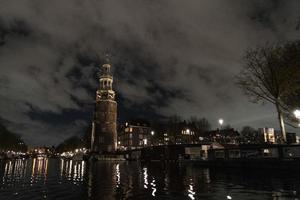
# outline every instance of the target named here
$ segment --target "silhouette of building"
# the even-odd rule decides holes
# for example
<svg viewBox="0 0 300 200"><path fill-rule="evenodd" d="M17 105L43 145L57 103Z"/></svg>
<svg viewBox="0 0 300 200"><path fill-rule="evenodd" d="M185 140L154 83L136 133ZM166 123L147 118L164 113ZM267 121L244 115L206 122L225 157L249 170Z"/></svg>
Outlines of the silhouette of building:
<svg viewBox="0 0 300 200"><path fill-rule="evenodd" d="M297 143L297 140L296 133L292 133L288 132L286 134L287 142L288 144Z"/></svg>
<svg viewBox="0 0 300 200"><path fill-rule="evenodd" d="M113 77L111 71L111 65L108 58L106 58L106 63L102 65L100 72L99 80L100 84L99 88L96 93L96 99L94 117L92 128L91 145L91 151L102 153L105 152L114 152L117 148L117 129L116 125L117 117L117 103L115 100L115 93L112 88L113 82Z"/></svg>

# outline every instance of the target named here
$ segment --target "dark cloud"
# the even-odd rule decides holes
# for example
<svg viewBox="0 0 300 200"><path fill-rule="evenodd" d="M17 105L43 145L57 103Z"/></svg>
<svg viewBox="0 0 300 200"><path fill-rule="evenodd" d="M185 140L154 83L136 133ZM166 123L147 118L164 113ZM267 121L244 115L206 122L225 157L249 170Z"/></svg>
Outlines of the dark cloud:
<svg viewBox="0 0 300 200"><path fill-rule="evenodd" d="M101 62L105 51L111 52L115 73L115 85L119 99L120 119L135 115L148 116L164 116L176 114L186 117L193 115L204 116L214 123L219 117L223 117L226 122L238 128L244 125L277 127L275 111L271 105L252 105L234 84L234 76L241 70L243 52L248 48L268 42L279 42L298 39L300 19L299 14L300 3L296 0L286 1L259 0L251 1L134 1L81 1L77 0L44 2L32 0L25 1L4 1L0 3L0 115L7 123L12 130L22 134L26 140L32 144L55 144L70 135L82 133L87 125L91 115L94 92L97 86L96 67Z"/></svg>

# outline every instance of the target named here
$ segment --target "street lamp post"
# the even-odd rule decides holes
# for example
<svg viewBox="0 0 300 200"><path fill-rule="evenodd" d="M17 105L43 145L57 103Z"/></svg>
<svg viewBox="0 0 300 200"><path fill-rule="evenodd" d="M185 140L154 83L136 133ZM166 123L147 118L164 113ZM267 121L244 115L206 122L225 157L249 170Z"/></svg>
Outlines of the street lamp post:
<svg viewBox="0 0 300 200"><path fill-rule="evenodd" d="M187 137L186 138L188 139L184 139L186 143L191 143L191 133L190 129L186 129L185 135L186 133Z"/></svg>
<svg viewBox="0 0 300 200"><path fill-rule="evenodd" d="M224 120L222 118L218 120L218 121L220 125L220 129L222 129L222 126L224 122Z"/></svg>
<svg viewBox="0 0 300 200"><path fill-rule="evenodd" d="M154 144L154 138L153 137L155 133L152 129L152 131L150 133L152 137L151 138L152 147Z"/></svg>
<svg viewBox="0 0 300 200"><path fill-rule="evenodd" d="M220 127L219 133L220 135L219 137L223 138L222 134L221 134L222 126L224 122L225 121L221 118L218 120Z"/></svg>

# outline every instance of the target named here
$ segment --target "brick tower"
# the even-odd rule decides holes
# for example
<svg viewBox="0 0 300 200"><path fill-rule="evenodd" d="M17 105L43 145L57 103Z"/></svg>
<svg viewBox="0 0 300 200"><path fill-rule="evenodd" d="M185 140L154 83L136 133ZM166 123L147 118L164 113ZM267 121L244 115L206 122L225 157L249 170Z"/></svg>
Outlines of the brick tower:
<svg viewBox="0 0 300 200"><path fill-rule="evenodd" d="M91 148L92 151L101 153L106 152L114 152L117 147L117 130L116 126L117 116L117 103L115 100L115 93L112 87L113 81L113 77L111 71L111 65L108 58L106 58L106 63L101 66L99 78L100 86L96 93L96 101L92 133Z"/></svg>

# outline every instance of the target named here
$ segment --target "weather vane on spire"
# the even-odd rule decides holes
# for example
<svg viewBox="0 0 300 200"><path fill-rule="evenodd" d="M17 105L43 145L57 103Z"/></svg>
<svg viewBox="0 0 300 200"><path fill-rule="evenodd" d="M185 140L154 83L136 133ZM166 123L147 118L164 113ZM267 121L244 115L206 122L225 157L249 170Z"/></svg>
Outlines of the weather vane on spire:
<svg viewBox="0 0 300 200"><path fill-rule="evenodd" d="M105 61L108 65L110 62L110 56L106 51L105 57Z"/></svg>

